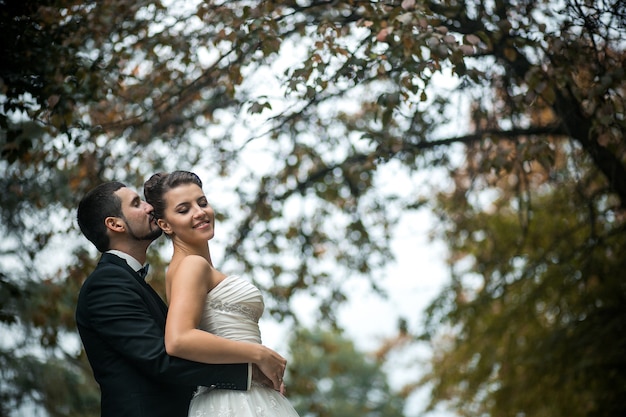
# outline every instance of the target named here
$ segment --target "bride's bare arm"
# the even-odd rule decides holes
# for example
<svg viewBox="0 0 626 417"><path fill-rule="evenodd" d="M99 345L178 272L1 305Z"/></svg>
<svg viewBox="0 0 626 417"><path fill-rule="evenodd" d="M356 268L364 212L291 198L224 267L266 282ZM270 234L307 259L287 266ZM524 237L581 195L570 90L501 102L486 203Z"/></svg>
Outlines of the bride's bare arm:
<svg viewBox="0 0 626 417"><path fill-rule="evenodd" d="M171 277L171 283L169 289L169 307L165 332L165 344L166 350L169 355L204 363L215 364L238 363L253 363L269 378L275 389L279 390L281 385L286 363L286 359L271 349L259 344L226 339L198 329L206 298L211 282L205 278L211 274L210 265L202 257L188 256L177 268L175 276Z"/></svg>

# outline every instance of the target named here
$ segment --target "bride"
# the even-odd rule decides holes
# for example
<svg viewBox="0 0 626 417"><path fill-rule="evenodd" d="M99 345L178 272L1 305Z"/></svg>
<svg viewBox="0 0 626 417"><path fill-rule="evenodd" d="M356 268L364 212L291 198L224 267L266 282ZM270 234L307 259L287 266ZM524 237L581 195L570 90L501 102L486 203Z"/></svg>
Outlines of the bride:
<svg viewBox="0 0 626 417"><path fill-rule="evenodd" d="M298 417L297 413L283 395L284 391L283 377L287 361L277 353L262 345L258 321L264 309L263 298L259 290L248 281L238 276L224 274L213 267L208 241L214 237L215 214L202 190L202 182L196 174L186 171L175 171L169 174L163 173L154 174L144 185L145 198L154 208L153 214L159 226L173 243L173 254L166 276L166 294L169 304L165 336L165 344L168 354L190 360L207 363L254 363L267 378L267 384L261 384L253 380L248 391L217 390L210 387L199 387L190 404L189 417L216 415L224 415L241 417L256 416Z"/></svg>

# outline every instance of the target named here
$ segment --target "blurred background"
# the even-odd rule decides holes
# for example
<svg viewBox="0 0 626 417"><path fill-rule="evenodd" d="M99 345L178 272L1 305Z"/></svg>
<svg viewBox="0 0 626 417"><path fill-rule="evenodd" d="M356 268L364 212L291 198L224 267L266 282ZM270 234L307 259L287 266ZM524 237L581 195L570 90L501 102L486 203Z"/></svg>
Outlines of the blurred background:
<svg viewBox="0 0 626 417"><path fill-rule="evenodd" d="M614 416L626 413L626 166L625 117L626 5L617 0L509 1L256 1L0 0L0 233L0 416L99 416L99 393L75 329L74 308L80 286L100 256L79 233L74 214L80 198L98 183L116 179L141 192L143 183L153 172L180 169L197 172L218 218L212 252L217 268L249 277L265 294L264 342L289 358L288 395L301 416L551 416ZM163 238L149 249L150 283L163 295L164 275L171 249Z"/></svg>

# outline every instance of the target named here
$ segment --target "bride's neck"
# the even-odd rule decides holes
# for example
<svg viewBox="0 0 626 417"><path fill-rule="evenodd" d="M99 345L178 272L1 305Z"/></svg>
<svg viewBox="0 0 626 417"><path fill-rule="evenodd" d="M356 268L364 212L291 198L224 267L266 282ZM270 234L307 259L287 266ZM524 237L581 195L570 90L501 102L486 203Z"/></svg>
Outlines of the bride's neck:
<svg viewBox="0 0 626 417"><path fill-rule="evenodd" d="M212 267L213 265L210 252L210 248L208 244L200 246L186 244L183 242L177 241L179 242L174 242L174 256L181 256L196 255L204 257Z"/></svg>

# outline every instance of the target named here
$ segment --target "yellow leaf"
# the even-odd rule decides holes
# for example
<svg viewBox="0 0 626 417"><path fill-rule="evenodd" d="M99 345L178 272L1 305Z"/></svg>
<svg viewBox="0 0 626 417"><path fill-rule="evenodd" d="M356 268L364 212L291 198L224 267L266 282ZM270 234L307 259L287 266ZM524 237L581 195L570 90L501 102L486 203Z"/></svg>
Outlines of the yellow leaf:
<svg viewBox="0 0 626 417"><path fill-rule="evenodd" d="M511 48L505 48L504 50L504 54L507 60L508 60L511 62L515 61L517 57L517 53L515 49Z"/></svg>

